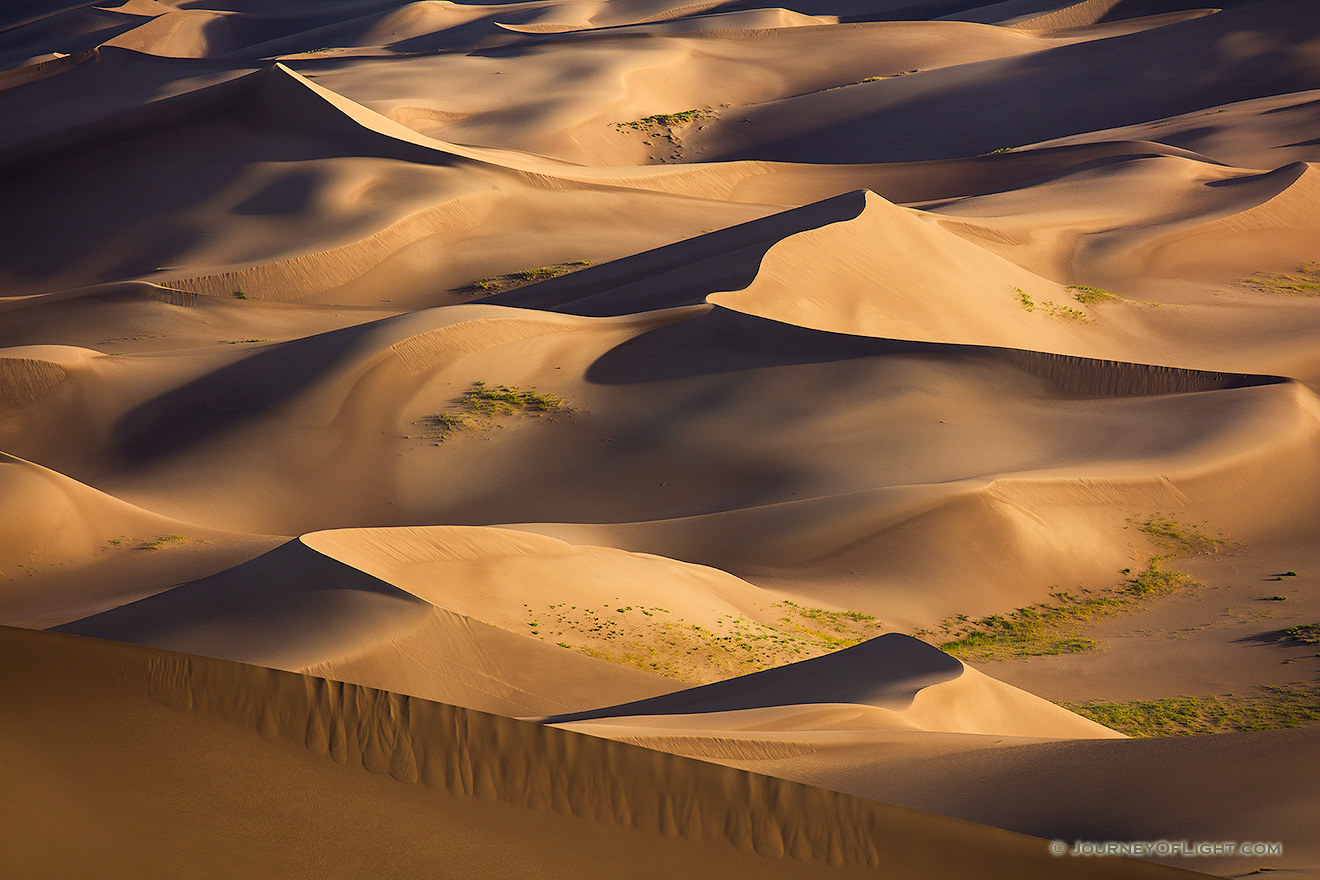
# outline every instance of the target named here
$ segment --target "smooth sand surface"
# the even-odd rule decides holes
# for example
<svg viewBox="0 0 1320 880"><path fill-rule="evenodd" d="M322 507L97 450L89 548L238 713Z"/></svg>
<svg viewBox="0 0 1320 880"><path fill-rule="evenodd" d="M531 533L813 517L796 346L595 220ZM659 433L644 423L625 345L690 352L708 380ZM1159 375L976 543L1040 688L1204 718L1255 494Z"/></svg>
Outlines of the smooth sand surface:
<svg viewBox="0 0 1320 880"><path fill-rule="evenodd" d="M0 619L0 761L13 790L0 823L0 875L16 876L616 876L1174 877L1173 867L1235 877L1259 870L1318 878L1315 727L1152 739L1125 736L1052 703L1260 694L1259 687L1316 688L1320 654L1288 630L1320 621L1320 6L1301 0L808 0L772 5L662 0L528 0L512 3L131 0L96 4L20 1L0 10ZM1091 649L966 663L939 649L961 624L1072 596L1101 596L1167 554L1163 563L1197 581L1070 627ZM1050 839L1279 841L1282 854L1142 863L1049 856ZM1151 533L1158 523L1217 541L1191 554Z"/></svg>

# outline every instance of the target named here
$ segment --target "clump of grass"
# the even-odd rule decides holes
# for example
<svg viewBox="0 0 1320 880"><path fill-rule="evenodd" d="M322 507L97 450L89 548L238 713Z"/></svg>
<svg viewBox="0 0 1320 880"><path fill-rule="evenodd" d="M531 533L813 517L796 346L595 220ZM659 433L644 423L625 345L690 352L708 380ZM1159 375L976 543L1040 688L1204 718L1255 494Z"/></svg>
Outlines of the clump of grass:
<svg viewBox="0 0 1320 880"><path fill-rule="evenodd" d="M568 274L591 265L593 261L584 259L546 266L538 267L481 279L465 286L460 292L485 295L497 293Z"/></svg>
<svg viewBox="0 0 1320 880"><path fill-rule="evenodd" d="M1049 301L1038 303L1033 300L1031 296L1018 287L1014 287L1013 292L1019 304L1025 311L1032 312L1038 309L1048 316L1089 323L1091 319L1082 311Z"/></svg>
<svg viewBox="0 0 1320 880"><path fill-rule="evenodd" d="M1132 574L1131 569L1124 569L1125 581L1110 590L1079 596L1052 586L1051 595L1055 602L1026 606L1004 615L992 615L975 620L963 615L947 619L940 626L941 632L957 638L938 644L940 648L960 659L975 662L1086 652L1099 646L1095 640L1080 634L1082 623L1122 613L1143 600L1197 586L1198 582L1185 573L1166 567L1168 562L1176 557L1214 553L1227 541L1205 535L1197 528L1158 514L1139 524L1139 529L1167 552L1148 559L1144 568Z"/></svg>
<svg viewBox="0 0 1320 880"><path fill-rule="evenodd" d="M695 108L674 113L662 114L657 114L630 121L610 124L618 131L622 132L626 129L636 130L640 131L660 126L671 128L675 126L687 125L699 119L708 117L713 115L713 111L708 108L699 109Z"/></svg>
<svg viewBox="0 0 1320 880"><path fill-rule="evenodd" d="M511 416L523 413L536 415L572 412L567 399L557 395L503 385L489 386L483 381L478 381L454 401L459 408L458 412L444 411L417 421L423 428L422 438L442 442L456 432L492 424L498 416Z"/></svg>
<svg viewBox="0 0 1320 880"><path fill-rule="evenodd" d="M773 607L782 608L785 613L779 620L780 628L805 635L842 648L857 644L878 634L883 625L872 616L855 611L835 611L803 606L787 600Z"/></svg>
<svg viewBox="0 0 1320 880"><path fill-rule="evenodd" d="M1320 721L1320 684L1305 684L1257 688L1249 695L1201 696L1181 696L1156 700L1124 702L1090 701L1058 704L1069 710L1129 736L1140 737L1207 734L1297 727Z"/></svg>
<svg viewBox="0 0 1320 880"><path fill-rule="evenodd" d="M1292 641L1310 645L1320 644L1320 623L1310 623L1287 628L1283 630L1285 636Z"/></svg>
<svg viewBox="0 0 1320 880"><path fill-rule="evenodd" d="M459 397L459 403L470 411L488 415L499 414L513 414L520 411L533 412L547 412L565 409L566 400L560 396L538 392L534 389L520 389L502 385L491 387L479 381Z"/></svg>
<svg viewBox="0 0 1320 880"><path fill-rule="evenodd" d="M1114 294L1102 288L1076 285L1069 285L1067 289L1074 292L1074 299L1083 304L1090 305L1110 301L1124 301L1124 298Z"/></svg>
<svg viewBox="0 0 1320 880"><path fill-rule="evenodd" d="M1003 154L1011 152L1015 147L1006 146L998 148L979 155L984 156Z"/></svg>
<svg viewBox="0 0 1320 880"><path fill-rule="evenodd" d="M1040 308L1051 317L1056 317L1068 320L1078 321L1084 323L1089 323L1091 319L1083 312L1077 309L1047 301L1041 304Z"/></svg>
<svg viewBox="0 0 1320 880"><path fill-rule="evenodd" d="M1320 296L1320 262L1310 261L1301 265L1295 273L1258 273L1238 282L1240 286L1263 292L1290 295Z"/></svg>
<svg viewBox="0 0 1320 880"><path fill-rule="evenodd" d="M244 290L240 289L233 292L233 297L239 299L244 300L248 299L248 296Z"/></svg>
<svg viewBox="0 0 1320 880"><path fill-rule="evenodd" d="M1137 526L1155 544L1175 556L1202 555L1213 555L1228 544L1227 540L1221 536L1215 537L1204 534L1198 525L1184 524L1162 514L1155 514Z"/></svg>
<svg viewBox="0 0 1320 880"><path fill-rule="evenodd" d="M826 92L836 90L847 88L857 85L880 81L888 77L876 75L864 78L854 82L834 86L821 90ZM894 76L900 76L905 74L897 74Z"/></svg>
<svg viewBox="0 0 1320 880"><path fill-rule="evenodd" d="M139 545L138 549L149 550L158 550L170 543L187 540L187 536L180 534L161 535L153 539L145 542Z"/></svg>

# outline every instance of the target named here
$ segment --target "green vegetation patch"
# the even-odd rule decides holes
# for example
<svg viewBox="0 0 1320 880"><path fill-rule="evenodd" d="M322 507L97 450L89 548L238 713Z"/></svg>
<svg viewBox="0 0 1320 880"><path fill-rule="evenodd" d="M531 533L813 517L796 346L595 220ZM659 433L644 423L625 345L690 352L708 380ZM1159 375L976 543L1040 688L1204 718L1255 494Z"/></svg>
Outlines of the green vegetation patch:
<svg viewBox="0 0 1320 880"><path fill-rule="evenodd" d="M526 414L537 415L569 413L573 411L567 399L557 395L503 385L489 386L484 381L477 381L454 401L459 411L445 411L424 418L415 423L422 427L421 438L440 443L459 431L484 428L495 424L498 418Z"/></svg>
<svg viewBox="0 0 1320 880"><path fill-rule="evenodd" d="M493 276L481 279L461 288L461 292L473 294L490 295L568 274L592 265L592 261L584 259L546 266L537 267L516 272Z"/></svg>
<svg viewBox="0 0 1320 880"><path fill-rule="evenodd" d="M630 121L610 124L618 131L622 132L628 129L641 131L662 126L668 128L685 125L714 115L713 111L708 108L700 109L695 108L674 113L662 114L657 114Z"/></svg>
<svg viewBox="0 0 1320 880"><path fill-rule="evenodd" d="M1221 536L1213 537L1202 532L1200 526L1183 524L1169 517L1157 513L1138 525L1139 529L1157 545L1173 556L1213 555L1226 546L1229 542Z"/></svg>
<svg viewBox="0 0 1320 880"><path fill-rule="evenodd" d="M1196 526L1183 524L1157 513L1138 526L1154 542L1168 552L1149 559L1144 568L1133 574L1130 568L1122 570L1127 579L1113 589L1076 595L1052 586L1050 594L1056 601L1023 607L1005 615L992 615L974 620L963 614L947 619L940 624L942 634L956 638L939 644L940 648L964 661L977 662L1085 652L1099 647L1096 641L1080 634L1081 624L1125 612L1144 600L1200 585L1185 573L1166 567L1169 561L1179 557L1214 553L1227 543L1225 539L1207 536ZM929 638L934 633L924 632L917 635Z"/></svg>
<svg viewBox="0 0 1320 880"><path fill-rule="evenodd" d="M1289 295L1320 296L1320 262L1312 261L1301 265L1295 273L1258 273L1238 282L1241 286L1263 292Z"/></svg>
<svg viewBox="0 0 1320 880"><path fill-rule="evenodd" d="M1088 305L1111 301L1126 301L1124 298L1101 288L1076 285L1070 285L1066 288L1073 293L1074 297L1078 302Z"/></svg>
<svg viewBox="0 0 1320 880"><path fill-rule="evenodd" d="M1039 310L1050 317L1087 323L1091 323L1091 318L1080 310L1049 301L1035 302L1030 295L1026 293L1020 288L1014 286L1013 291L1019 304L1025 311L1032 312Z"/></svg>
<svg viewBox="0 0 1320 880"><path fill-rule="evenodd" d="M880 81L888 78L884 76L870 76L857 81L852 82L829 87L821 90L825 92L847 88L858 85L863 84ZM894 76L905 75L900 73Z"/></svg>
<svg viewBox="0 0 1320 880"><path fill-rule="evenodd" d="M1320 623L1311 623L1287 628L1283 630L1284 635L1291 641L1313 645L1320 644Z"/></svg>
<svg viewBox="0 0 1320 880"><path fill-rule="evenodd" d="M1182 696L1146 701L1121 702L1093 701L1059 703L1062 707L1129 736L1142 737L1208 734L1235 731L1246 731L1288 728L1320 722L1320 683L1255 688L1249 695L1206 696L1202 697Z"/></svg>
<svg viewBox="0 0 1320 880"><path fill-rule="evenodd" d="M146 541L139 545L138 549L149 550L157 550L171 543L187 540L187 536L180 534L172 534L159 536L149 541Z"/></svg>
<svg viewBox="0 0 1320 880"><path fill-rule="evenodd" d="M527 631L534 636L590 656L687 682L706 683L755 672L820 655L853 645L882 633L883 624L871 616L852 611L832 611L784 601L765 609L777 618L774 623L763 623L741 615L723 614L714 626L689 623L663 607L634 605L604 605L592 608L556 604L536 613L528 607Z"/></svg>

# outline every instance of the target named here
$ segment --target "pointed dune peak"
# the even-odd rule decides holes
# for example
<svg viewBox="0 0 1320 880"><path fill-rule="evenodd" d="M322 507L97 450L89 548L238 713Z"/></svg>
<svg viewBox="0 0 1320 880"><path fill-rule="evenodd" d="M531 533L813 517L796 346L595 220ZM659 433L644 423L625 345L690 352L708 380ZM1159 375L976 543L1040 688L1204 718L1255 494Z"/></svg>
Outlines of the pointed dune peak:
<svg viewBox="0 0 1320 880"><path fill-rule="evenodd" d="M779 242L794 234L856 218L866 209L867 197L857 190L614 261L489 298L489 303L591 316L611 316L701 304L709 293L743 287L753 282L764 254Z"/></svg>
<svg viewBox="0 0 1320 880"><path fill-rule="evenodd" d="M1109 738L1118 734L1030 694L986 676L924 642L895 632L832 653L760 672L633 703L543 719L550 724L580 723L579 729L612 736L628 727L695 731L703 728L704 716L717 716L711 729L822 731L841 725L848 729L898 729L1053 738ZM841 706L864 707L862 712L840 712Z"/></svg>
<svg viewBox="0 0 1320 880"><path fill-rule="evenodd" d="M937 221L913 209L901 208L872 193L865 194L865 209L854 219L788 236L767 251L754 281L743 289L712 294L706 301L719 306L809 328L889 338L1035 349L1083 347L1089 315L1067 303L1072 299L1059 284L1036 275L942 228Z"/></svg>
<svg viewBox="0 0 1320 880"><path fill-rule="evenodd" d="M416 624L425 613L425 603L355 569L329 559L294 540L240 566L139 601L59 627L59 631L288 668L300 668L325 658L354 652L374 638L374 632Z"/></svg>
<svg viewBox="0 0 1320 880"><path fill-rule="evenodd" d="M676 687L663 679L573 653L490 626L427 601L443 602L445 590L404 590L352 563L397 552L398 544L373 540L373 530L364 530L358 555L339 553L348 562L322 552L323 536L292 540L248 562L134 602L56 627L57 631L301 671L505 714L529 715L589 706L605 693L624 699L663 693Z"/></svg>
<svg viewBox="0 0 1320 880"><path fill-rule="evenodd" d="M898 634L888 634L834 653L644 701L545 719L548 724L611 717L721 712L816 703L849 703L895 709L907 709L920 689L962 676L964 669L962 662L920 641Z"/></svg>

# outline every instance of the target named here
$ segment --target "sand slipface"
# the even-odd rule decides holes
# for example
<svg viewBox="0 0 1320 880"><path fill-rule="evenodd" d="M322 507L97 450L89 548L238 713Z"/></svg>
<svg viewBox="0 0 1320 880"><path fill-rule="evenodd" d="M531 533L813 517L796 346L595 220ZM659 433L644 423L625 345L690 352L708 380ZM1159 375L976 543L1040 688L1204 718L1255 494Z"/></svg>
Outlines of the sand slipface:
<svg viewBox="0 0 1320 880"><path fill-rule="evenodd" d="M815 0L779 6L654 0L317 4L134 0L116 5L14 3L0 13L0 678L0 769L12 789L0 816L0 876L276 876L1165 877L1273 872L1320 878L1314 831L1320 552L1320 183L1320 9L1305 0L1261 0L1210 8L1179 0ZM1050 855L1052 841L1253 841L1252 850L1128 860Z"/></svg>

